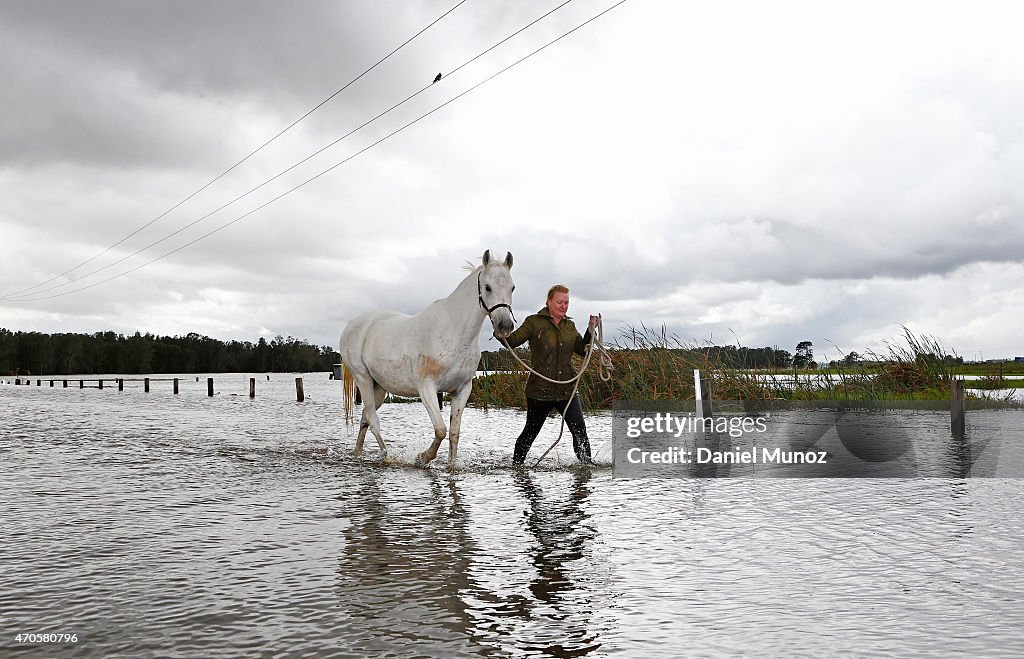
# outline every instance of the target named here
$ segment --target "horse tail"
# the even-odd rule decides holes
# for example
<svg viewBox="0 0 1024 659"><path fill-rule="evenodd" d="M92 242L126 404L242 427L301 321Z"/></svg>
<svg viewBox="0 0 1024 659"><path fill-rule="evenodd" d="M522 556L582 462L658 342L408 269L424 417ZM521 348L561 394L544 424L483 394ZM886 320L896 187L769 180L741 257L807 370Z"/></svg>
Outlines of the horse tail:
<svg viewBox="0 0 1024 659"><path fill-rule="evenodd" d="M351 424L353 420L353 416L354 400L356 388L353 376L347 365L343 363L342 366L343 388L344 412L346 424Z"/></svg>

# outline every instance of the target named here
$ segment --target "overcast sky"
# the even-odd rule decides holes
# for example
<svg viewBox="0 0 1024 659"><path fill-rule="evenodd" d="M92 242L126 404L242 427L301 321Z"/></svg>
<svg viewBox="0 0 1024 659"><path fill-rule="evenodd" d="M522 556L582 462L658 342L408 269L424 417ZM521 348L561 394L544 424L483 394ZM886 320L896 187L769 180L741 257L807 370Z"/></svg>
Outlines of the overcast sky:
<svg viewBox="0 0 1024 659"><path fill-rule="evenodd" d="M515 311L519 320L541 307L549 285L560 281L571 287L571 317L602 312L609 337L629 325L665 328L684 342L784 347L812 340L817 358L881 348L906 326L969 358L1024 355L1024 75L1023 8L1016 2L691 2L631 0L466 95L305 186L201 241L113 281L78 290L139 266L206 234L370 145L613 4L614 0L575 0L546 19L310 161L207 219L196 220L333 141L558 5L560 1L508 2L469 0L259 153L195 197L101 256L66 274L174 206L399 46L458 1L183 2L6 0L0 4L0 296L0 327L22 331L199 333L226 340L289 335L332 346L348 319L378 306L414 313L451 292L486 248L515 256ZM110 265L193 222L191 227L123 262Z"/></svg>

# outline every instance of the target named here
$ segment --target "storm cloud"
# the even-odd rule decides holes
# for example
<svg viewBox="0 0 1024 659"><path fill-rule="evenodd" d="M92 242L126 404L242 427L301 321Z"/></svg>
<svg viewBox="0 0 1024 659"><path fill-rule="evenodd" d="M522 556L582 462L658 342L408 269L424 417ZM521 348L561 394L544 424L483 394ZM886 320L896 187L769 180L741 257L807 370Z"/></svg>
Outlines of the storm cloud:
<svg viewBox="0 0 1024 659"><path fill-rule="evenodd" d="M556 6L471 0L462 5L273 143L171 212L163 214L356 77L457 3L267 2L6 2L0 5L0 102L0 244L0 325L13 330L205 333L224 340L282 333L332 345L348 319L377 306L414 313L452 290L485 248L515 254L516 314L521 318L540 307L547 287L561 281L572 288L572 316L603 312L609 335L644 322L690 340L791 347L805 338L827 353L877 348L905 327L937 336L966 357L1024 354L1019 334L1024 243L1024 49L1014 30L1022 14L1014 3L861 3L856 10L807 2L694 6L670 2L629 2L363 153L359 152L611 5L577 0L465 68L455 68ZM202 219L425 86L414 99L290 172ZM349 161L292 192L288 191L349 157ZM108 282L84 288L164 256Z"/></svg>

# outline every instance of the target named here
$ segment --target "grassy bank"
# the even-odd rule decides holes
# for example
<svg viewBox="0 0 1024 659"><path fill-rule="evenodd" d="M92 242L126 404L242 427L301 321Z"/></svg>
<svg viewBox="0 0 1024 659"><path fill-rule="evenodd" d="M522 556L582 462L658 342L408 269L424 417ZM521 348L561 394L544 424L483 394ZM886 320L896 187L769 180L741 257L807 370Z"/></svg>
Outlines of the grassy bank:
<svg viewBox="0 0 1024 659"><path fill-rule="evenodd" d="M581 400L588 409L609 408L615 400L692 400L694 396L693 370L698 369L711 380L712 397L721 400L949 400L951 379L965 374L965 367L946 357L950 353L932 337L918 337L906 329L900 342L888 344L886 354L870 354L872 365L805 371L789 369L751 370L720 356L721 352L685 343L663 331L658 332L642 325L638 328L628 328L608 347L614 367L611 382L602 382L593 363L580 384ZM470 404L479 406L520 407L524 405L525 374L495 373L476 378ZM1005 389L1024 383L994 376L970 383L973 389Z"/></svg>

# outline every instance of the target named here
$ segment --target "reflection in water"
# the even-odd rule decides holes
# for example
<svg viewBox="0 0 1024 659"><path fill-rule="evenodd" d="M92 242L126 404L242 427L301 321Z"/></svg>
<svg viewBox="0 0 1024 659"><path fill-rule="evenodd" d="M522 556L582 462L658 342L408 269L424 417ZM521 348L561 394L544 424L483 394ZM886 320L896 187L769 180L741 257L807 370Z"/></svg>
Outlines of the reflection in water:
<svg viewBox="0 0 1024 659"><path fill-rule="evenodd" d="M468 506L460 492L459 476L421 470L364 470L350 495L358 504L342 513L351 523L343 532L345 544L339 564L338 601L345 624L348 650L378 656L484 654L515 648L532 656L581 657L600 647L595 594L581 576L595 569L588 548L596 533L583 504L590 493L590 470L545 475L553 480L543 486L526 470L512 476L515 489L525 497L528 543L515 547L509 538L498 538L495 554L489 557L472 534ZM513 559L496 579L488 579L484 573L503 558ZM517 574L522 566L529 575L525 590L517 587ZM564 493L558 486L569 478Z"/></svg>
<svg viewBox="0 0 1024 659"><path fill-rule="evenodd" d="M695 446L697 450L705 449L714 453L729 454L734 448L734 443L728 433L710 432L705 433L701 432L695 435ZM703 462L697 461L693 469L693 476L699 478L724 478L729 476L732 470L732 462L719 463L713 461Z"/></svg>
<svg viewBox="0 0 1024 659"><path fill-rule="evenodd" d="M527 499L528 506L526 526L536 541L530 549L530 561L537 572L528 587L534 600L522 602L520 607L508 610L508 615L521 617L524 621L543 619L552 624L534 629L535 638L521 638L522 649L556 657L574 657L583 656L599 648L598 632L593 626L594 608L587 589L573 578L574 571L592 569L585 561L588 557L587 546L597 534L582 505L590 493L590 469L582 468L574 472L567 498L561 502L546 496L541 486L527 470L518 471L514 477L517 486Z"/></svg>
<svg viewBox="0 0 1024 659"><path fill-rule="evenodd" d="M450 656L467 653L466 640L479 636L471 631L472 620L461 594L476 589L469 568L476 548L468 530L467 519L455 478L428 470L404 469L395 471L370 470L363 472L353 508L345 512L352 524L344 531L345 545L339 568L338 595L340 607L351 623L346 644L348 650L380 656ZM486 654L486 648L474 646L473 654Z"/></svg>
<svg viewBox="0 0 1024 659"><path fill-rule="evenodd" d="M945 458L949 466L949 475L953 478L965 478L970 475L972 459L972 448L970 440L962 434L953 432L946 446Z"/></svg>

